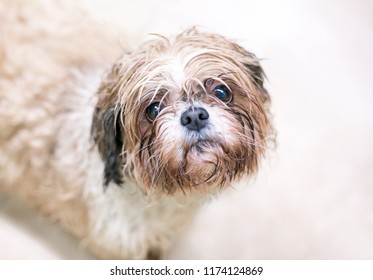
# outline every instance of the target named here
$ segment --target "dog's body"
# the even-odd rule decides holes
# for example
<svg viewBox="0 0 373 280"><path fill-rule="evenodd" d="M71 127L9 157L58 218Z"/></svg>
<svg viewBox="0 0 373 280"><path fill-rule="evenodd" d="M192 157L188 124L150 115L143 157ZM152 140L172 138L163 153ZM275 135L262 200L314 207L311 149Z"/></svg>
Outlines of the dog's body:
<svg viewBox="0 0 373 280"><path fill-rule="evenodd" d="M133 52L126 53L115 63L119 50L104 30L88 21L79 25L72 10L48 11L38 20L24 6L21 10L15 3L1 6L2 31L0 39L0 192L15 193L53 218L79 237L98 255L105 258L161 258L176 236L206 199L234 181L255 172L270 131L267 109L269 98L262 85L263 73L255 56L220 36L190 30L170 40L159 38L149 42ZM47 8L41 4L31 6L34 12ZM53 14L53 29L47 13ZM193 120L195 110L202 112ZM62 14L69 15L68 22ZM61 11L61 17L53 13Z"/></svg>

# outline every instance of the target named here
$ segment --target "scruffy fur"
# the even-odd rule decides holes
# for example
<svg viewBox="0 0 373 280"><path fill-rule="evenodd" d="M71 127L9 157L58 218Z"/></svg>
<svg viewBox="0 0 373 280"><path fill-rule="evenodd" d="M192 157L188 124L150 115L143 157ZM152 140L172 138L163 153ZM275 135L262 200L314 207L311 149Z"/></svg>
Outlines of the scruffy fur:
<svg viewBox="0 0 373 280"><path fill-rule="evenodd" d="M169 39L158 35L135 50L121 50L108 31L71 4L50 5L48 1L2 1L0 7L0 192L15 193L82 239L84 244L102 258L162 258L174 239L207 199L243 177L253 175L257 169L271 131L268 114L269 96L263 86L264 75L257 58L234 42L219 35L200 32L193 28ZM187 131L180 123L180 116L187 108L205 108L209 113L209 126L203 133ZM147 107L155 101L163 106L158 116L151 121L146 117ZM225 86L233 96L225 103L213 94L217 86ZM85 21L78 20L84 15Z"/></svg>

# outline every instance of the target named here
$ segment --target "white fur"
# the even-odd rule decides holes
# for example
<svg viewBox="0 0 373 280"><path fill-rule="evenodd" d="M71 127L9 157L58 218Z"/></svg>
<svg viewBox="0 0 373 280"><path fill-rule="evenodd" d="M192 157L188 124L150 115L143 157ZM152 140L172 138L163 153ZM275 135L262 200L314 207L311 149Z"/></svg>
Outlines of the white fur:
<svg viewBox="0 0 373 280"><path fill-rule="evenodd" d="M172 196L159 193L155 190L145 193L129 178L124 179L125 183L121 186L111 183L105 188L103 179L104 169L104 163L91 137L90 132L96 97L96 91L105 69L101 68L83 72L76 70L75 76L78 77L74 90L76 91L75 100L69 100L74 104L78 104L75 112L69 115L61 129L61 158L67 160L64 165L76 167L76 163L69 162L69 158L75 162L77 158L65 157L71 150L71 141L79 146L75 154L81 159L79 169L88 171L82 173L84 178L83 187L83 203L87 205L88 213L88 225L85 243L93 247L95 251L100 250L99 255L111 258L115 257L140 259L146 258L148 250L155 249L166 250L170 246L171 242L202 204L205 196L197 192L186 195L179 193ZM62 136L69 135L68 139ZM63 161L58 163L63 165Z"/></svg>
<svg viewBox="0 0 373 280"><path fill-rule="evenodd" d="M125 177L123 186L111 184L104 188L104 163L92 138L91 131L93 115L98 99L97 95L100 83L109 79L105 74L123 51L113 41L113 37L107 29L87 16L81 21L82 12L77 5L52 3L45 0L31 1L19 0L0 2L1 33L0 44L0 192L12 192L56 221L83 240L84 244L102 258L144 258L161 254L168 249L175 237L183 228L202 204L212 193L189 188L186 194L179 190L173 194L164 193L160 188L144 191L144 186L136 186L132 179ZM152 63L159 63L160 67L133 84L128 91L136 92L148 85L150 94L156 88L161 86L153 80L162 70L171 75L172 85L176 80L180 90L185 90L187 82L195 80L182 70L191 61L196 59L199 54L212 51L198 47L196 51L182 55L172 54L171 62L156 60L146 65L145 70L149 70ZM181 142L186 136L180 123L180 113L188 107L184 103L170 124L168 132L172 131L167 141L176 144ZM211 110L212 125L209 132L213 138L217 127L220 131L229 130L229 122L218 122L219 116ZM128 83L123 82L120 87L127 87ZM208 78L207 73L198 80ZM200 169L207 169L200 164ZM127 66L125 58L122 63Z"/></svg>

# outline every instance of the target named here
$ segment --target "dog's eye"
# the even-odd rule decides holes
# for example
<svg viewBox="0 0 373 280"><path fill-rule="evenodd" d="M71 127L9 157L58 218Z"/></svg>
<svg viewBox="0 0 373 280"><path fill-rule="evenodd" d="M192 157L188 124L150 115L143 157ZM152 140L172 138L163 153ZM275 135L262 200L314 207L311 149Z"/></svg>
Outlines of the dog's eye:
<svg viewBox="0 0 373 280"><path fill-rule="evenodd" d="M223 85L219 85L214 89L214 93L216 97L223 101L223 102L228 103L232 100L232 93L227 87Z"/></svg>
<svg viewBox="0 0 373 280"><path fill-rule="evenodd" d="M163 107L159 102L155 102L151 104L146 108L146 115L147 119L151 122L155 121L154 120L157 116Z"/></svg>

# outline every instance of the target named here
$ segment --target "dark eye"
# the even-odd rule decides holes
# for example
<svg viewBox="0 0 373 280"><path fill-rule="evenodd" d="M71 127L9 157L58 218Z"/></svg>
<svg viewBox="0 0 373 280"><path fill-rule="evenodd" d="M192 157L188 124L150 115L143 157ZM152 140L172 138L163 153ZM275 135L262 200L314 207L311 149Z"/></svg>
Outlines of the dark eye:
<svg viewBox="0 0 373 280"><path fill-rule="evenodd" d="M225 86L223 85L219 85L214 89L214 93L216 97L223 101L223 102L228 103L232 100L232 94L230 90Z"/></svg>
<svg viewBox="0 0 373 280"><path fill-rule="evenodd" d="M151 104L146 108L146 115L147 119L151 122L155 121L154 120L157 116L163 107L159 102L155 102Z"/></svg>

